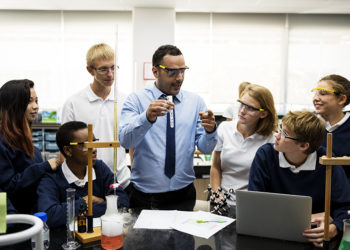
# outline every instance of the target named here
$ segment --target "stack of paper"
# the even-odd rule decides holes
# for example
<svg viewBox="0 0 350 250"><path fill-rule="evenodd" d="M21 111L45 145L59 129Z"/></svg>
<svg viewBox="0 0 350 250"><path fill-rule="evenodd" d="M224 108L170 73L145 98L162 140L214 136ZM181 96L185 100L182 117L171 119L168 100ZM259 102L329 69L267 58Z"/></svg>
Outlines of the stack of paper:
<svg viewBox="0 0 350 250"><path fill-rule="evenodd" d="M208 212L199 211L195 212L190 212L171 210L142 210L133 228L156 229L173 229L193 235L200 237L207 238L207 239L213 235L220 230L232 223L235 219L223 216L216 215Z"/></svg>

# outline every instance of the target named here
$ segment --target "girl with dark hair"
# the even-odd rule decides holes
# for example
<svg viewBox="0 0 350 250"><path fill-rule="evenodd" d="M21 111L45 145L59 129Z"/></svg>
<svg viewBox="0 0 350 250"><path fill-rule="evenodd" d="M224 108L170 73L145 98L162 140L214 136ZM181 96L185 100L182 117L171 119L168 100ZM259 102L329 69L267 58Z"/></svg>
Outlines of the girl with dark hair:
<svg viewBox="0 0 350 250"><path fill-rule="evenodd" d="M0 88L0 183L0 187L3 191L7 192L7 196L10 200L18 213L23 213L30 214L36 211L35 207L37 202L36 191L40 179L45 173L56 169L59 163L55 158L45 162L43 162L40 150L33 146L31 131L31 124L35 117L38 111L37 97L34 88L34 83L29 80L26 79L22 80L13 80L6 83Z"/></svg>

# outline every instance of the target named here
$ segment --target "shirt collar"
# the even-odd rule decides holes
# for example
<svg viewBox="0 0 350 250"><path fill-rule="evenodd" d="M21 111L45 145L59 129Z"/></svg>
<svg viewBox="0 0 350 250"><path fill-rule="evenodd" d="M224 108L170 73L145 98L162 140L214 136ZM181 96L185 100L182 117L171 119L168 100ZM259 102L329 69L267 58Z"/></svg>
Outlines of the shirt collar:
<svg viewBox="0 0 350 250"><path fill-rule="evenodd" d="M346 112L343 118L338 122L332 126L330 124L327 120L326 125L326 130L329 132L333 132L335 130L347 121L347 120L350 116L350 112Z"/></svg>
<svg viewBox="0 0 350 250"><path fill-rule="evenodd" d="M68 183L71 184L73 183L80 187L84 187L85 185L88 181L88 170L86 170L86 175L85 173L84 179L80 179L76 177L74 173L71 171L66 162L65 160L62 165L62 171ZM92 180L95 180L96 178L95 171L93 167L92 169ZM87 169L87 166L86 167Z"/></svg>
<svg viewBox="0 0 350 250"><path fill-rule="evenodd" d="M156 86L156 85L155 81L153 85L150 89L152 92L155 99L158 99L163 95L165 94L159 90ZM183 96L182 90L180 90L178 94L174 96L175 98L173 99L179 101L177 102L182 102Z"/></svg>
<svg viewBox="0 0 350 250"><path fill-rule="evenodd" d="M93 91L90 85L88 85L87 88L87 96L89 101L92 102L93 102L97 100L102 100L102 98L96 95ZM105 101L108 100L114 101L114 87L113 85L109 94L105 100Z"/></svg>
<svg viewBox="0 0 350 250"><path fill-rule="evenodd" d="M315 152L312 153L308 155L306 160L301 166L297 167L293 165L290 164L286 159L283 153L284 152L279 152L279 164L281 168L290 168L290 170L294 173L298 173L301 171L311 171L315 170L316 166L317 157L317 153Z"/></svg>

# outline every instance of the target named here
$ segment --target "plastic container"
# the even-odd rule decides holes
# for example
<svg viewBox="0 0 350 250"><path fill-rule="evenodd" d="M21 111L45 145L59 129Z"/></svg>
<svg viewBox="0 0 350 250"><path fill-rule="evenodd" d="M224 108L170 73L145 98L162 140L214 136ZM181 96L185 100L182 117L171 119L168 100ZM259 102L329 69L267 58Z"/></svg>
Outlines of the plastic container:
<svg viewBox="0 0 350 250"><path fill-rule="evenodd" d="M39 136L33 136L32 138L33 142L43 141L42 140L42 136L41 135Z"/></svg>
<svg viewBox="0 0 350 250"><path fill-rule="evenodd" d="M54 142L50 142L46 141L45 144L45 150L50 151L57 151L59 150L57 144Z"/></svg>
<svg viewBox="0 0 350 250"><path fill-rule="evenodd" d="M339 248L339 250L345 250L350 249L350 219L344 219L343 222L344 224L343 235Z"/></svg>
<svg viewBox="0 0 350 250"><path fill-rule="evenodd" d="M45 132L45 140L51 142L55 142L56 140L56 132Z"/></svg>
<svg viewBox="0 0 350 250"><path fill-rule="evenodd" d="M48 249L49 248L50 240L50 233L49 228L46 223L47 219L47 214L44 212L37 212L39 213L35 213L34 215L42 220L44 225L43 226L42 232L43 234L43 241L44 249ZM32 248L34 250L36 249L36 245L35 238L32 238L32 244L31 242Z"/></svg>
<svg viewBox="0 0 350 250"><path fill-rule="evenodd" d="M39 149L40 151L44 148L43 147L42 141L36 141L38 142L33 142L33 145Z"/></svg>
<svg viewBox="0 0 350 250"><path fill-rule="evenodd" d="M38 136L42 136L42 130L40 129L41 130L37 130L33 129L32 134L33 137Z"/></svg>

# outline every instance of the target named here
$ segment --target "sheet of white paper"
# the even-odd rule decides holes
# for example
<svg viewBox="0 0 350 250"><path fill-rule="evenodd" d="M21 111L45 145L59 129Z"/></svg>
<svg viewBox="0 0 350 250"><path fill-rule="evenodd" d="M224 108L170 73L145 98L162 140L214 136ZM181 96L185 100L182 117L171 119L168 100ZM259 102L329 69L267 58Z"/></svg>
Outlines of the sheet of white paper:
<svg viewBox="0 0 350 250"><path fill-rule="evenodd" d="M172 228L176 229L176 230L207 239L213 235L217 232L230 224L236 220L234 219L223 216L216 215L208 212L199 211L195 212L191 212L177 211L176 218L172 224ZM203 223L199 223L198 221L208 221Z"/></svg>
<svg viewBox="0 0 350 250"><path fill-rule="evenodd" d="M171 229L171 224L172 226L176 217L176 210L142 210L135 224L134 223L134 228L155 229Z"/></svg>

